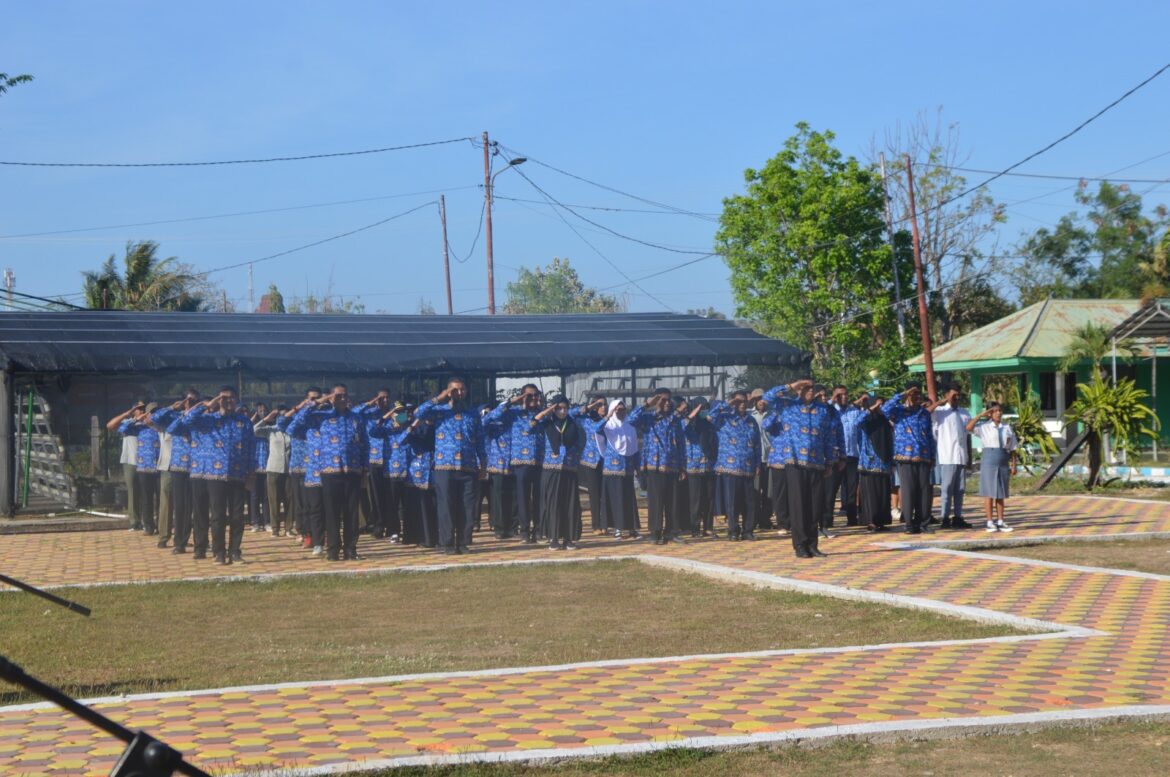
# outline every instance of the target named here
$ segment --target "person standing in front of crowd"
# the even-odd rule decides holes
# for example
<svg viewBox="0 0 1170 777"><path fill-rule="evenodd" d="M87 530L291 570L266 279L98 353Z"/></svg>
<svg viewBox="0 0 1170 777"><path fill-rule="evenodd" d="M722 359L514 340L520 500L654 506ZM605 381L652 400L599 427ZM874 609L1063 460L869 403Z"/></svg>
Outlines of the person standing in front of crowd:
<svg viewBox="0 0 1170 777"><path fill-rule="evenodd" d="M270 522L267 492L266 469L269 452L269 445L267 436L255 436L255 469L249 494L248 507L252 531L257 532L267 529ZM258 422L269 414L268 406L263 402L257 402L250 418L254 430Z"/></svg>
<svg viewBox="0 0 1170 777"><path fill-rule="evenodd" d="M384 449L382 467L382 515L385 522L385 531L392 544L401 544L404 540L404 530L410 501L408 491L410 472L410 446L408 438L412 431L410 421L410 408L398 400L389 407L378 423L370 427L371 447L376 439L382 443Z"/></svg>
<svg viewBox="0 0 1170 777"><path fill-rule="evenodd" d="M198 525L203 515L209 515L213 556L218 563L227 564L243 561L241 549L244 519L245 484L251 477L255 465L252 424L237 411L238 394L233 386L223 386L214 398L194 406L172 424L168 431L173 434L188 433L191 438L191 477L195 482L196 501L207 505L206 512L196 507L195 558L206 557L206 545L200 546L201 537L206 543L207 527ZM225 533L230 536L225 544Z"/></svg>
<svg viewBox="0 0 1170 777"><path fill-rule="evenodd" d="M883 400L879 398L872 399L864 393L853 403L866 413L858 427L858 461L861 520L871 532L886 531L892 522L891 505L891 489L893 465L893 433L890 421L881 411Z"/></svg>
<svg viewBox="0 0 1170 777"><path fill-rule="evenodd" d="M706 398L696 397L688 401L689 411L683 422L684 428L685 468L690 515L691 537L704 537L714 534L713 522L715 501L715 485L714 464L718 454L716 433L707 416L709 404Z"/></svg>
<svg viewBox="0 0 1170 777"><path fill-rule="evenodd" d="M158 498L159 480L158 460L160 451L160 441L159 430L150 415L158 409L157 404L152 402L144 407L136 409L133 415L123 420L117 430L124 436L133 436L137 438L135 449L135 471L133 479L137 512L145 535L150 536L159 534L155 518L155 506Z"/></svg>
<svg viewBox="0 0 1170 777"><path fill-rule="evenodd" d="M1003 418L1003 407L997 402L992 402L977 416L968 421L967 430L978 434L981 442L980 496L985 499L986 532L1009 532L1013 530L1004 521L1006 500L1009 494L1010 477L1016 475L1018 440L1012 427Z"/></svg>
<svg viewBox="0 0 1170 777"><path fill-rule="evenodd" d="M761 399L768 409L761 422L761 432L763 437L768 439L768 452L765 464L769 471L769 495L779 535L786 536L791 533L792 527L787 500L787 482L784 470L786 463L790 458L788 439L784 423L775 401L775 395L772 395L772 401Z"/></svg>
<svg viewBox="0 0 1170 777"><path fill-rule="evenodd" d="M285 405L279 405L260 419L253 425L253 431L258 441L262 439L267 442L267 456L264 462L265 484L268 523L267 528L274 536L281 536L282 525L286 533L291 530L291 525L289 505L288 472L290 453L290 437L278 428L277 422L289 408Z"/></svg>
<svg viewBox="0 0 1170 777"><path fill-rule="evenodd" d="M843 465L833 473L830 483L830 493L828 497L828 506L831 521L835 501L838 493L846 516L847 526L858 526L859 480L858 468L859 460L858 444L860 435L859 427L866 416L866 411L854 403L850 403L847 388L842 385L837 385L832 388L831 404L836 411L841 422L843 439Z"/></svg>
<svg viewBox="0 0 1170 777"><path fill-rule="evenodd" d="M166 480L160 480L160 488L169 487L169 500L173 539L172 554L186 554L187 545L191 538L194 507L189 473L191 464L190 442L189 433L173 433L170 428L185 412L202 400L200 394L195 388L187 388L183 398L170 405L156 409L152 415L154 422L170 439L170 452ZM163 464L160 446L160 469ZM163 503L160 498L160 512Z"/></svg>
<svg viewBox="0 0 1170 777"><path fill-rule="evenodd" d="M390 391L386 388L380 388L374 397L353 409L364 421L369 448L367 472L363 475L360 493L359 511L365 519L363 530L371 533L374 538L379 539L389 536L387 530L384 503L386 497L384 471L385 440L374 435L372 430L381 423L390 406Z"/></svg>
<svg viewBox="0 0 1170 777"><path fill-rule="evenodd" d="M123 480L126 490L126 502L127 516L130 522L129 531L142 531L143 525L137 507L135 478L137 456L137 435L122 434L121 452L119 461L122 468ZM144 400L140 400L129 409L109 420L106 425L107 431L111 433L116 433L124 421L132 419L146 404Z"/></svg>
<svg viewBox="0 0 1170 777"><path fill-rule="evenodd" d="M598 443L598 436L591 431L607 409L607 398L602 395L593 395L586 406L571 408L569 415L579 427L584 446L579 466L579 483L585 488L591 517L591 529L596 534L605 534L612 528L605 510L603 494L603 456Z"/></svg>
<svg viewBox="0 0 1170 777"><path fill-rule="evenodd" d="M305 490L309 456L307 436L308 430L303 427L298 428L294 435L288 428L296 414L308 405L315 403L321 396L320 387L311 386L306 389L305 397L299 404L285 412L277 421L277 429L288 434L290 440L288 480L289 506L288 535L295 537L303 537L303 547L312 547L312 539L310 535L310 513L307 494Z"/></svg>
<svg viewBox="0 0 1170 777"><path fill-rule="evenodd" d="M481 417L470 408L468 387L462 378L452 378L443 392L419 406L416 416L419 422L433 422L435 431L434 474L435 493L438 503L439 539L444 553L451 555L470 552L472 526L479 509L478 482L481 474L486 476L486 451Z"/></svg>
<svg viewBox="0 0 1170 777"><path fill-rule="evenodd" d="M882 406L881 410L894 425L894 455L899 477L901 506L907 534L919 534L928 529L933 493L931 474L936 455L931 412L933 402L924 402L920 383L909 382L902 393L897 394Z"/></svg>
<svg viewBox="0 0 1170 777"><path fill-rule="evenodd" d="M648 514L647 527L651 540L661 545L673 540L683 542L674 532L677 526L674 514L675 482L685 477L685 452L681 419L676 415L670 391L660 389L644 405L634 409L627 418L628 423L642 432L641 465L646 481Z"/></svg>
<svg viewBox="0 0 1170 777"><path fill-rule="evenodd" d="M634 484L635 474L639 464L639 444L637 430L628 422L626 406L623 400L612 400L605 417L595 422L591 431L598 436L597 444L603 455L603 494L606 505L606 513L612 522L617 540L640 538L638 515Z"/></svg>
<svg viewBox="0 0 1170 777"><path fill-rule="evenodd" d="M755 540L755 501L754 480L760 464L760 431L754 419L749 415L747 405L748 397L745 391L734 391L727 402L713 401L710 408L709 419L717 434L718 450L715 468L718 492L716 501L717 511L725 515L728 525L728 540Z"/></svg>
<svg viewBox="0 0 1170 777"><path fill-rule="evenodd" d="M799 559L826 556L819 548L818 531L824 510L826 482L829 470L841 466L842 450L838 417L828 404L817 399L814 384L809 380L801 380L787 386L777 386L765 393L765 402L777 409L784 436L784 470L794 552Z"/></svg>
<svg viewBox="0 0 1170 777"><path fill-rule="evenodd" d="M759 429L760 449L760 462L755 479L756 500L755 505L755 524L757 529L770 530L775 528L773 503L770 497L770 487L771 471L768 463L770 455L771 437L764 429L764 421L769 412L769 408L763 397L764 390L757 388L752 391L749 397L750 414Z"/></svg>
<svg viewBox="0 0 1170 777"><path fill-rule="evenodd" d="M482 422L485 436L486 469L488 474L489 502L489 521L495 538L501 540L509 538L519 530L516 524L516 503L515 480L511 465L511 444L510 425L501 417L493 417L491 410L483 414Z"/></svg>
<svg viewBox="0 0 1170 777"><path fill-rule="evenodd" d="M548 533L550 550L575 550L581 533L577 476L580 454L584 447L584 440L580 428L574 419L569 416L570 404L567 398L559 395L550 398L546 408L536 415L537 426L546 438L543 448L541 493L542 513L541 520Z"/></svg>
<svg viewBox="0 0 1170 777"><path fill-rule="evenodd" d="M940 488L940 496L942 504L941 528L967 529L973 526L963 519L963 503L965 488L966 470L970 462L969 427L971 416L960 404L962 398L958 385L944 386L942 402L934 407L931 412L934 436L936 441Z"/></svg>
<svg viewBox="0 0 1170 777"><path fill-rule="evenodd" d="M434 461L436 449L435 431L433 422L412 423L406 441L408 452L407 511L402 534L403 544L417 544L422 548L433 549L440 545L437 498L434 486Z"/></svg>
<svg viewBox="0 0 1170 777"><path fill-rule="evenodd" d="M536 427L535 417L543 408L543 401L538 388L532 384L526 384L517 395L501 403L484 417L484 422L488 424L500 423L509 440L511 449L510 460L519 525L519 534L527 544L535 544L540 530L540 463L543 457L544 435Z"/></svg>

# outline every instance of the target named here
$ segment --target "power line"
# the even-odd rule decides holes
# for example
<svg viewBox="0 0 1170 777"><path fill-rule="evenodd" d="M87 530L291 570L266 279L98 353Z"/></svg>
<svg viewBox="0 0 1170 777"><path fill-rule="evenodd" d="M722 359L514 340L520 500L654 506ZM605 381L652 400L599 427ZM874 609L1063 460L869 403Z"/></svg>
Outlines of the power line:
<svg viewBox="0 0 1170 777"><path fill-rule="evenodd" d="M624 283L616 284L598 289L598 291L607 291L625 286L636 281L638 282L674 272L678 270L720 255L716 253L709 253L709 254L692 259L686 261L668 268L642 276Z"/></svg>
<svg viewBox="0 0 1170 777"><path fill-rule="evenodd" d="M342 205L355 204L433 194L444 192L480 188L475 184L464 186L372 197L275 208L168 219L144 222L110 225L4 235L0 235L0 240L59 235L95 231L192 222L244 216L260 215Z"/></svg>
<svg viewBox="0 0 1170 777"><path fill-rule="evenodd" d="M0 165L25 167L82 168L140 168L216 166L313 160L377 154L396 151L423 148L449 144L474 141L470 136L450 139L354 151L323 153L294 156L208 161L114 163L100 162L50 162L0 161Z"/></svg>
<svg viewBox="0 0 1170 777"><path fill-rule="evenodd" d="M676 211L666 211L659 209L643 209L608 206L573 204L569 204L570 207L587 210L663 215L691 215ZM548 204L541 200L510 197L493 194L493 199L506 200L521 203ZM718 214L707 214L714 218L718 219Z"/></svg>
<svg viewBox="0 0 1170 777"><path fill-rule="evenodd" d="M1168 183L1170 179L1116 178L1093 176L1065 175L1011 172L1002 174L1013 177L1054 180L1120 183L1142 184L1151 183ZM993 170L942 165L926 162L922 165L960 172L984 174L991 174L997 172Z"/></svg>
<svg viewBox="0 0 1170 777"><path fill-rule="evenodd" d="M410 209L367 225L303 245L267 256L248 260L195 273L196 276L204 276L223 271L240 268L252 264L264 262L298 252L372 229L435 204L438 201L430 200Z"/></svg>

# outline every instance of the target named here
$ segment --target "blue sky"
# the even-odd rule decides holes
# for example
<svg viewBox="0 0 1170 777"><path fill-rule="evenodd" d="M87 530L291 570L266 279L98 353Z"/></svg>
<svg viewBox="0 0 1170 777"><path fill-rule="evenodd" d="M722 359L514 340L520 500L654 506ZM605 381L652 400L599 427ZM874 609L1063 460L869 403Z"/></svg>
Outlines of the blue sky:
<svg viewBox="0 0 1170 777"><path fill-rule="evenodd" d="M485 130L510 149L606 185L699 213L718 213L723 197L741 191L743 169L763 165L800 121L837 132L840 149L862 157L883 131L942 105L946 120L959 123L971 167L999 169L1055 139L1170 60L1164 43L1170 6L1147 2L927 3L884 4L625 2L560 3L210 2L197 4L113 2L22 3L8 8L0 34L0 72L33 74L37 80L0 98L0 160L144 162L231 159L345 151L474 136ZM20 292L48 295L77 293L83 272L137 238L157 240L163 252L205 269L256 259L378 221L447 194L451 248L462 259L476 234L482 200L482 154L470 142L342 159L224 167L115 169L0 167L0 266L14 269ZM717 257L632 285L623 283L696 258L626 242L565 214L578 236L545 204L505 200L541 198L514 170L496 180L495 246L498 301L517 268L568 256L588 284L627 294L631 310L733 309L726 268ZM421 298L445 309L438 210L432 205L361 234L254 266L257 297L274 281L287 295L326 291L360 298L369 311L414 312ZM1099 176L1170 150L1170 79L1168 73L1063 145L1026 166L1029 172ZM1074 205L1068 183L1015 178L996 181L991 194L1010 205L1000 244L1057 219ZM580 211L616 231L686 250L710 250L715 227L711 220L667 213ZM647 206L530 163L521 168L542 188L565 203L642 209ZM454 308L467 311L487 304L482 238L466 263L453 263ZM21 238L13 235L360 200L367 201L257 215ZM239 269L213 275L241 309L247 302L247 271ZM1129 168L1125 176L1170 179L1169 156ZM1144 186L1149 204L1170 200L1165 187Z"/></svg>

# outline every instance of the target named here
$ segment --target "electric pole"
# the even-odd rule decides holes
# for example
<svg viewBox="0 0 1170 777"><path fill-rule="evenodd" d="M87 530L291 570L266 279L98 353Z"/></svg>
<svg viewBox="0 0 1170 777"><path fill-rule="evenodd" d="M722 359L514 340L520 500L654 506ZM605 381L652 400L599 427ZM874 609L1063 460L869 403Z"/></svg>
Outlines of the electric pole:
<svg viewBox="0 0 1170 777"><path fill-rule="evenodd" d="M494 288L494 272L492 226L492 186L490 170L490 146L488 132L484 131L482 137L483 145L485 192L485 231L487 266L488 298L488 315L495 315L496 311Z"/></svg>
<svg viewBox="0 0 1170 777"><path fill-rule="evenodd" d="M248 292L249 308L248 312L255 312L256 308L254 294L253 271L253 264L249 261L248 268Z"/></svg>
<svg viewBox="0 0 1170 777"><path fill-rule="evenodd" d="M902 302L899 277L891 207L888 191L884 153L880 153L879 158L881 175L883 183L884 208L887 225L889 244L891 248L891 259L896 304L895 308L900 341L903 345L905 341L905 320Z"/></svg>
<svg viewBox="0 0 1170 777"><path fill-rule="evenodd" d="M14 303L13 294L15 286L15 275L12 268L7 268L4 273L4 283L6 291L7 301L7 310L12 311L14 308Z"/></svg>
<svg viewBox="0 0 1170 777"><path fill-rule="evenodd" d="M927 394L932 402L938 401L934 374L929 321L926 304L924 274L921 258L919 233L916 214L911 157L907 154L905 160L908 178L908 194L913 242L913 253L915 265L919 311L919 316L927 390Z"/></svg>
<svg viewBox="0 0 1170 777"><path fill-rule="evenodd" d="M442 229L443 247L443 254L446 289L446 296L448 315L453 315L453 310L451 280L449 258L449 252L445 206L445 195L440 194L439 209Z"/></svg>

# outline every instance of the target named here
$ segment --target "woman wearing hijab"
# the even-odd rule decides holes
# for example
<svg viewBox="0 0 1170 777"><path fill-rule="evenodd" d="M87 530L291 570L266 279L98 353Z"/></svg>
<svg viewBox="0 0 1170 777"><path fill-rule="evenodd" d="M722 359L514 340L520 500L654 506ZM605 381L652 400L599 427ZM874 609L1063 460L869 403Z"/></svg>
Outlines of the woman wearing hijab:
<svg viewBox="0 0 1170 777"><path fill-rule="evenodd" d="M1013 530L1004 521L1005 501L1008 496L1010 476L1016 475L1017 438L1010 424L1003 421L1003 408L998 402L991 402L984 411L967 423L967 430L978 435L982 443L980 478L980 496L985 497L986 532L1009 532Z"/></svg>
<svg viewBox="0 0 1170 777"><path fill-rule="evenodd" d="M543 448L541 487L541 522L549 536L549 550L576 550L580 533L580 511L574 506L578 498L577 470L584 441L579 427L573 418L569 417L570 402L563 396L553 396L546 407L536 415L536 421L546 438Z"/></svg>
<svg viewBox="0 0 1170 777"><path fill-rule="evenodd" d="M597 442L604 456L603 473L603 492L607 513L615 530L615 539L638 538L638 518L634 487L634 477L638 464L639 445L636 429L626 421L626 404L619 399L610 404L607 416L595 422L593 430L598 436Z"/></svg>

